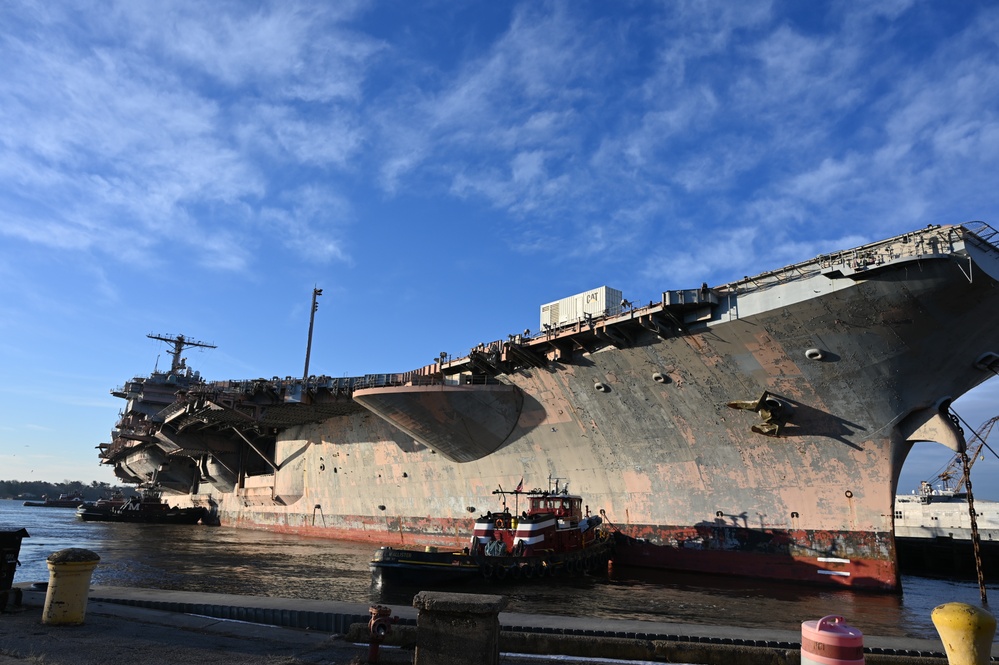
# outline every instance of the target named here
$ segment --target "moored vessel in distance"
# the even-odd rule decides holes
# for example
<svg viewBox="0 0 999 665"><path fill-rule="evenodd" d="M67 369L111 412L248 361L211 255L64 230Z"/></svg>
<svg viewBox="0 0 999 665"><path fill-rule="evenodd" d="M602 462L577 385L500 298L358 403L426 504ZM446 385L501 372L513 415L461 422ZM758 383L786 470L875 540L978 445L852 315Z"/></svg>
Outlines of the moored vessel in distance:
<svg viewBox="0 0 999 665"><path fill-rule="evenodd" d="M42 501L26 501L22 504L27 507L46 507L73 508L77 507L85 502L83 495L79 492L61 493L58 498L51 499L44 496Z"/></svg>
<svg viewBox="0 0 999 665"><path fill-rule="evenodd" d="M607 571L607 563L613 548L612 533L601 528L602 519L584 510L582 497L570 494L567 485L560 488L557 479L553 488L549 477L549 490L534 489L523 493L522 482L512 493L515 504L512 512L502 488L493 492L503 497L502 508L496 512L488 511L476 519L469 543L460 551L440 550L433 546L418 550L384 546L377 551L370 564L373 580L378 586L386 583L409 584L460 581L476 578L504 581L530 580ZM521 497L525 504L525 510L519 511Z"/></svg>
<svg viewBox="0 0 999 665"><path fill-rule="evenodd" d="M895 503L895 531L900 567L902 572L949 578L973 578L976 574L976 563L972 540L969 506L967 494L949 488L935 489L924 483L918 493L897 496ZM979 555L985 577L991 580L999 569L999 502L976 499L974 503L979 544Z"/></svg>
<svg viewBox="0 0 999 665"><path fill-rule="evenodd" d="M540 332L511 335L405 373L336 378L322 376L207 382L187 368L180 354L187 345L209 346L178 336L153 336L175 345L171 370L135 378L112 393L128 403L100 458L125 482L154 486L202 505L211 495L223 524L408 547L462 547L467 518L489 505L490 489L510 477L544 477L556 472L572 477L600 516L622 534L614 551L614 563L889 591L900 590L892 517L899 472L914 441L934 441L959 451L967 444L948 413L952 401L999 372L999 250L996 230L978 222L953 226L933 226L714 287L664 291L647 305L627 301L607 286L542 306Z"/></svg>

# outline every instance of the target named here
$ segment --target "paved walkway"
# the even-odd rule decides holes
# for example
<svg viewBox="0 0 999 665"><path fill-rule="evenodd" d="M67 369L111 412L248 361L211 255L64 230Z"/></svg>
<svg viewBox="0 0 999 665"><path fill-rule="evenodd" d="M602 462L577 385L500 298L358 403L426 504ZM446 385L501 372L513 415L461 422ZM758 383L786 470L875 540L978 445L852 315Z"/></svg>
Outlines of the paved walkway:
<svg viewBox="0 0 999 665"><path fill-rule="evenodd" d="M79 626L50 626L41 623L42 604L27 596L24 611L0 614L0 665L103 665L110 663L153 665L216 665L220 663L243 663L251 665L344 664L367 662L367 647L354 646L327 633L305 631L220 620L177 613L96 602L89 603L85 623ZM382 663L411 663L411 654L398 651L392 660L384 649Z"/></svg>

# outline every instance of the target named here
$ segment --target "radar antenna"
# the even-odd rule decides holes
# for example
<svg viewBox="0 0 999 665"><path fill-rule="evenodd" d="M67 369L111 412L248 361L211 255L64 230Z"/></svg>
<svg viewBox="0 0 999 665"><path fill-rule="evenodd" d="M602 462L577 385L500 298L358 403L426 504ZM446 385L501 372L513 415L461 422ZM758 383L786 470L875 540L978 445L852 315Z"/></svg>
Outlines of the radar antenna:
<svg viewBox="0 0 999 665"><path fill-rule="evenodd" d="M216 345L193 340L187 338L183 335L163 335L147 334L148 338L166 342L173 345L171 369L171 372L177 372L186 368L184 360L181 355L186 348L198 347L215 349Z"/></svg>

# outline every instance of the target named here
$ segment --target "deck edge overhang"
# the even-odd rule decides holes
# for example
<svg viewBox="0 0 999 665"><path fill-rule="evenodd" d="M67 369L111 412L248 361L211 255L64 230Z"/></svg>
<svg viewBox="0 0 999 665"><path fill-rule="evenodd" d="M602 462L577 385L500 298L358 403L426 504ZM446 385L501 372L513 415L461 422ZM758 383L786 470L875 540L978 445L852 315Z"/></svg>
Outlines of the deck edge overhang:
<svg viewBox="0 0 999 665"><path fill-rule="evenodd" d="M468 386L407 386L360 389L354 392L354 400L393 426L452 461L462 463L483 458L498 450L510 436L518 422L524 401L523 394L516 386L499 384Z"/></svg>

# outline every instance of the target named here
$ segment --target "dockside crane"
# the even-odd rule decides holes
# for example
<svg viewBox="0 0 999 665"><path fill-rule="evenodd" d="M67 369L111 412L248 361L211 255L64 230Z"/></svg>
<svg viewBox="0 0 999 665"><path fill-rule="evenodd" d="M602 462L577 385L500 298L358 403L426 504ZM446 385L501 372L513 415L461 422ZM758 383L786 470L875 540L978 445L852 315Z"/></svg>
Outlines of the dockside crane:
<svg viewBox="0 0 999 665"><path fill-rule="evenodd" d="M994 426L999 420L999 416L994 416L981 425L971 438L973 448L969 447L968 455L969 459L968 466L968 472L963 471L962 456L958 453L936 477L942 484L944 491L952 488L955 493L960 492L967 484L968 476L973 465L981 457L982 449L988 447L986 442ZM953 486L950 482L960 473L959 479Z"/></svg>
<svg viewBox="0 0 999 665"><path fill-rule="evenodd" d="M995 456L995 452L987 443L987 439L999 417L995 416L986 421L973 435L973 440L978 441L971 456L967 448L956 456L937 477L942 481L946 490L950 479L956 475L959 463L961 470L961 477L953 489L954 494L959 492L963 487L966 491L971 529L973 550L981 600L983 605L987 605L987 594L981 556L981 546L977 523L977 513L975 508L970 473L972 466L979 457L983 448L988 448ZM955 422L964 422L954 413ZM929 491L929 483L923 482L924 487Z"/></svg>

